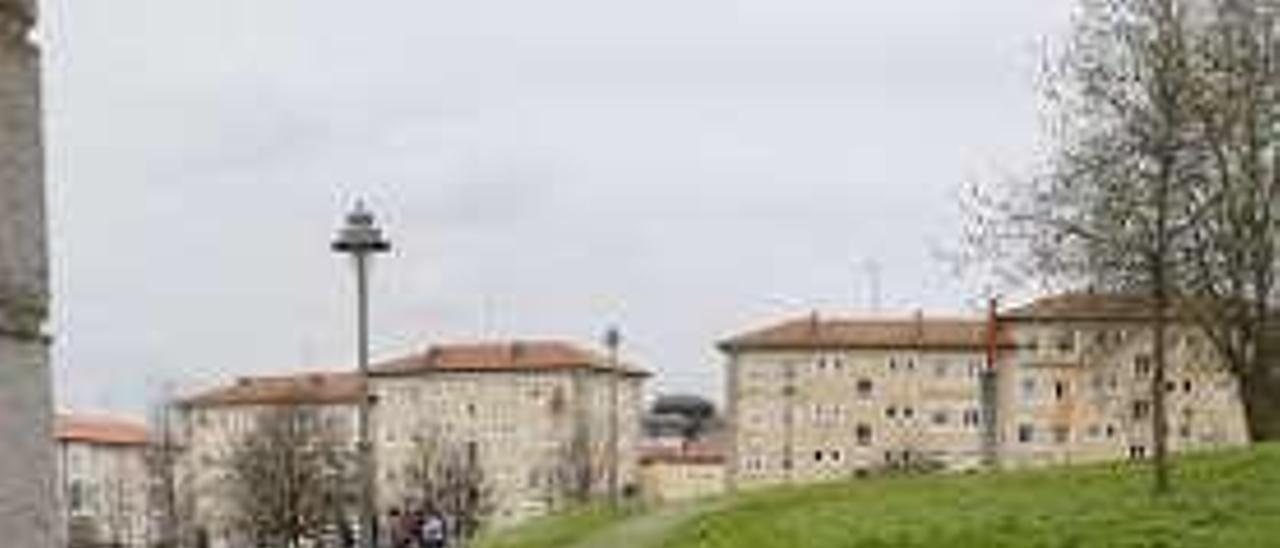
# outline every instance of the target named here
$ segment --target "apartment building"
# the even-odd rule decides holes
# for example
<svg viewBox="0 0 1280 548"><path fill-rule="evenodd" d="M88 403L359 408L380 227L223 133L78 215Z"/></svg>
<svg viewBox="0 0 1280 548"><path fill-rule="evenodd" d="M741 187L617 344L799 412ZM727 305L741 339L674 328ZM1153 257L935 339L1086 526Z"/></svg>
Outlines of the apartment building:
<svg viewBox="0 0 1280 548"><path fill-rule="evenodd" d="M639 482L637 449L642 390L647 373L571 343L556 341L518 341L435 345L419 353L375 363L366 385L373 403L372 434L377 471L377 502L381 514L413 504L416 493L410 474L422 451L447 447L464 452L478 463L484 477L493 523L500 526L544 513L566 499L571 479L582 477L586 496L608 493L617 433L617 488L633 492ZM313 409L334 435L356 446L358 404L367 392L365 380L353 373L303 373L283 376L243 378L230 385L215 388L180 401L185 491L192 500L195 518L215 547L234 536L234 517L225 480L225 463L245 435L251 434L263 412L286 405Z"/></svg>
<svg viewBox="0 0 1280 548"><path fill-rule="evenodd" d="M180 450L176 473L179 504L193 525L188 541L196 545L220 547L233 545L238 536L237 516L230 490L233 486L226 480L232 456L245 438L253 433L265 414L285 407L306 411L338 440L348 440L351 452L356 451L357 407L365 392L365 384L359 375L351 373L310 372L290 375L242 377L230 384L209 389L177 402L176 417L172 424L175 443Z"/></svg>
<svg viewBox="0 0 1280 548"><path fill-rule="evenodd" d="M738 487L850 477L885 468L970 469L986 466L1016 467L1146 457L1151 451L1151 339L1143 299L1116 295L1065 294L1046 297L1006 311L993 311L985 318L934 318L919 314L906 318L842 319L813 315L731 337L719 345L726 356L727 399L732 443L728 469L730 485ZM1169 333L1169 411L1172 428L1171 447L1176 451L1247 444L1242 407L1234 383L1209 344L1188 322L1175 322Z"/></svg>
<svg viewBox="0 0 1280 548"><path fill-rule="evenodd" d="M67 528L68 546L139 548L146 547L153 531L149 501L150 476L147 461L150 440L146 426L141 422L116 417L80 414L64 414L55 419L56 464L61 510L61 521Z"/></svg>
<svg viewBox="0 0 1280 548"><path fill-rule="evenodd" d="M541 514L561 504L575 488L589 495L606 495L613 483L619 491L636 491L639 481L637 468L643 384L649 374L596 352L562 341L516 341L510 342L438 345L413 355L375 365L370 386L377 397L376 446L384 484L395 487L382 492L383 505L395 505L413 497L403 477L424 441L460 446L481 463L495 507L492 518L500 525ZM611 481L616 460L616 484Z"/></svg>
<svg viewBox="0 0 1280 548"><path fill-rule="evenodd" d="M1048 464L1064 464L1147 457L1152 453L1152 333L1146 321L1150 310L1145 299L1133 296L1066 294L1042 298L999 314L999 329L1015 343L999 358L1000 462L1008 467ZM1236 382L1210 343L1193 323L1174 321L1167 334L1166 408L1170 427L1169 446L1174 451L1240 446L1249 443L1244 413Z"/></svg>
<svg viewBox="0 0 1280 548"><path fill-rule="evenodd" d="M990 336L986 321L927 317L921 314L901 319L834 319L813 315L731 337L719 346L727 354L727 414L730 425L729 480L736 487L842 478L890 467L933 465L959 469L979 466L983 456L981 384Z"/></svg>

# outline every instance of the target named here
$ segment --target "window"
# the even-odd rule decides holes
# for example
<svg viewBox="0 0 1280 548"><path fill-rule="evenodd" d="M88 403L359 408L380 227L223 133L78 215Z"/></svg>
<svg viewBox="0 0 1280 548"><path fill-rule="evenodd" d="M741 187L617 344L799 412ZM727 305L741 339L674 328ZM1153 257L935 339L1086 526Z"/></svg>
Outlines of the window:
<svg viewBox="0 0 1280 548"><path fill-rule="evenodd" d="M1184 380L1182 385L1184 393L1191 393L1193 386L1191 380Z"/></svg>
<svg viewBox="0 0 1280 548"><path fill-rule="evenodd" d="M1034 378L1027 377L1023 379L1021 385L1022 395L1024 400L1033 400L1035 397L1036 383Z"/></svg>
<svg viewBox="0 0 1280 548"><path fill-rule="evenodd" d="M944 426L948 424L949 420L949 413L945 410L937 410L932 413L931 420L932 424L936 426Z"/></svg>
<svg viewBox="0 0 1280 548"><path fill-rule="evenodd" d="M1188 424L1184 424L1180 426L1179 431L1180 436L1184 439L1190 439L1192 435L1192 427Z"/></svg>
<svg viewBox="0 0 1280 548"><path fill-rule="evenodd" d="M866 378L857 380L857 388L856 386L857 395L862 398L868 398L872 396L873 392L873 382Z"/></svg>
<svg viewBox="0 0 1280 548"><path fill-rule="evenodd" d="M1105 434L1108 439L1114 438L1116 434L1116 427L1112 424L1108 424L1105 428Z"/></svg>
<svg viewBox="0 0 1280 548"><path fill-rule="evenodd" d="M1060 401L1064 399L1067 393L1067 384L1062 381L1056 381L1054 385L1054 389L1055 399Z"/></svg>
<svg viewBox="0 0 1280 548"><path fill-rule="evenodd" d="M977 409L969 409L964 411L962 418L963 425L967 427L975 427L979 425L981 421L980 411Z"/></svg>
<svg viewBox="0 0 1280 548"><path fill-rule="evenodd" d="M1061 353L1067 354L1074 353L1075 349L1075 332L1068 330L1058 334L1056 344L1057 350Z"/></svg>
<svg viewBox="0 0 1280 548"><path fill-rule="evenodd" d="M897 369L897 362L895 358L889 358L888 363L888 369L891 371L896 371Z"/></svg>
<svg viewBox="0 0 1280 548"><path fill-rule="evenodd" d="M79 512L84 508L85 502L85 486L82 480L72 480L69 485L68 501L71 512Z"/></svg>
<svg viewBox="0 0 1280 548"><path fill-rule="evenodd" d="M873 440L873 435L871 426L866 424L858 424L855 430L855 434L858 445L863 446L868 446L872 444Z"/></svg>
<svg viewBox="0 0 1280 548"><path fill-rule="evenodd" d="M934 373L936 377L941 378L945 378L948 373L948 364L944 362L939 362L934 365Z"/></svg>
<svg viewBox="0 0 1280 548"><path fill-rule="evenodd" d="M1102 431L1102 427L1096 423L1090 425L1087 430L1087 437L1092 440L1095 440L1101 437Z"/></svg>
<svg viewBox="0 0 1280 548"><path fill-rule="evenodd" d="M814 461L819 463L823 461L824 454L823 451L819 450L814 452Z"/></svg>
<svg viewBox="0 0 1280 548"><path fill-rule="evenodd" d="M886 418L893 419L897 418L897 408L894 406L890 406L886 409L885 414Z"/></svg>
<svg viewBox="0 0 1280 548"><path fill-rule="evenodd" d="M1137 355L1134 360L1134 374L1141 377L1150 375L1152 368L1150 355Z"/></svg>
<svg viewBox="0 0 1280 548"><path fill-rule="evenodd" d="M1034 426L1029 424L1020 424L1018 427L1018 441L1021 443L1031 443L1034 439Z"/></svg>
<svg viewBox="0 0 1280 548"><path fill-rule="evenodd" d="M1056 425L1053 429L1055 442L1059 444L1064 444L1068 442L1070 437L1070 430L1069 426L1063 425Z"/></svg>
<svg viewBox="0 0 1280 548"><path fill-rule="evenodd" d="M832 450L830 453L830 459L834 462L839 462L842 460L843 456L840 450Z"/></svg>
<svg viewBox="0 0 1280 548"><path fill-rule="evenodd" d="M1141 460L1146 458L1146 450L1145 446L1136 445L1129 447L1129 458L1132 460Z"/></svg>
<svg viewBox="0 0 1280 548"><path fill-rule="evenodd" d="M914 415L914 411L913 408L908 406L903 408L902 413L902 417L905 419L912 419Z"/></svg>
<svg viewBox="0 0 1280 548"><path fill-rule="evenodd" d="M1132 403L1132 414L1134 420L1143 420L1150 416L1151 408L1151 403L1145 400L1139 400Z"/></svg>

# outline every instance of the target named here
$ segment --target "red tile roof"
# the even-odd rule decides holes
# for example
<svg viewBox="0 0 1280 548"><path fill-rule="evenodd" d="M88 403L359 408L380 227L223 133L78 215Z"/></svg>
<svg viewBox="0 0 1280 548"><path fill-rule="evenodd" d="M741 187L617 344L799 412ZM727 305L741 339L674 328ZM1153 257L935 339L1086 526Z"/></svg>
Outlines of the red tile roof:
<svg viewBox="0 0 1280 548"><path fill-rule="evenodd" d="M387 361L373 366L372 371L374 375L405 375L436 371L471 372L509 372L562 371L579 369L610 370L609 360L602 354L563 341L509 341L435 345L420 353ZM643 370L623 364L619 367L629 376L649 376Z"/></svg>
<svg viewBox="0 0 1280 548"><path fill-rule="evenodd" d="M209 407L239 405L312 405L335 404L358 404L364 393L364 382L359 374L344 372L310 372L283 376L241 377L233 384L205 391L182 401L184 405L194 407Z"/></svg>
<svg viewBox="0 0 1280 548"><path fill-rule="evenodd" d="M1152 310L1152 300L1149 296L1137 294L1068 292L1041 297L1023 305L1000 312L1000 319L1012 321L1027 320L1139 322L1150 320ZM1169 319L1189 319L1197 306L1208 308L1212 301L1176 297L1170 300ZM1226 301L1218 301L1219 306Z"/></svg>
<svg viewBox="0 0 1280 548"><path fill-rule="evenodd" d="M55 418L55 439L61 442L79 442L103 445L147 445L150 438L146 425L139 421L96 415L72 414L63 414Z"/></svg>
<svg viewBox="0 0 1280 548"><path fill-rule="evenodd" d="M876 349L957 350L978 351L987 348L988 324L984 320L955 318L928 318L922 315L911 318L889 319L870 319L825 318L815 314L805 318L796 319L728 338L720 343L720 348L727 352L748 350Z"/></svg>
<svg viewBox="0 0 1280 548"><path fill-rule="evenodd" d="M645 465L658 463L667 464L691 464L700 465L723 464L727 459L725 451L715 444L703 442L694 442L675 447L671 446L656 446L642 447L640 451L640 462Z"/></svg>

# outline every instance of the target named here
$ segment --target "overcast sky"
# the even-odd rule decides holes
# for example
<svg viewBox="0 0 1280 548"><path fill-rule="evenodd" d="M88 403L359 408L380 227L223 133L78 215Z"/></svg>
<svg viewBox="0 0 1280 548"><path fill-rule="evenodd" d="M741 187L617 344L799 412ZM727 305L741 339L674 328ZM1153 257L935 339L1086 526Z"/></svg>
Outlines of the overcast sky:
<svg viewBox="0 0 1280 548"><path fill-rule="evenodd" d="M352 272L326 246L343 213L358 196L367 197L398 248L377 265L374 282L374 355L391 356L441 341L544 336L594 342L609 322L623 325L629 354L659 373L654 388L719 394L721 363L712 343L728 334L812 310L863 314L870 303L866 260L880 264L883 310L964 311L975 296L973 283L956 281L935 250L955 245L960 224L956 190L964 181L1024 169L1039 131L1034 83L1040 40L1063 32L1071 0L869 1L843 0L405 0L84 0L45 2L46 91L56 307L56 376L60 407L140 411L166 382L185 390L246 374L349 366L352 354Z"/></svg>

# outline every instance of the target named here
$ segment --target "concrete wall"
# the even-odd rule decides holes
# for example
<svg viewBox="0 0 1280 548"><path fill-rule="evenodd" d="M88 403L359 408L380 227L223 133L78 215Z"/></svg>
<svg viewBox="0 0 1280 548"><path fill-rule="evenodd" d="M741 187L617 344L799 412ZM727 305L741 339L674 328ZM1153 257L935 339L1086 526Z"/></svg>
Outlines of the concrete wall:
<svg viewBox="0 0 1280 548"><path fill-rule="evenodd" d="M31 0L0 0L0 448L0 526L6 546L46 548L61 544L55 502L50 382L47 342L41 332L45 318L48 287L44 211L38 51L28 38L34 12Z"/></svg>

